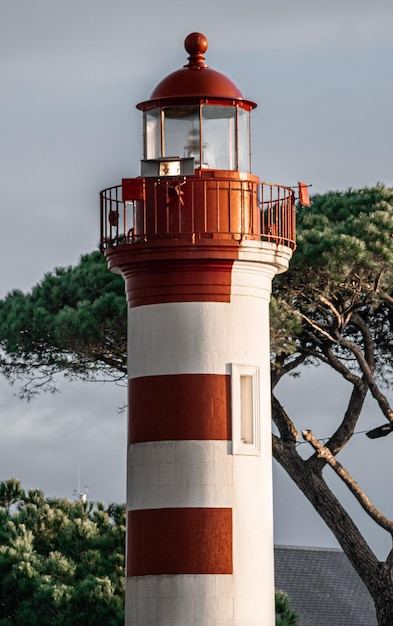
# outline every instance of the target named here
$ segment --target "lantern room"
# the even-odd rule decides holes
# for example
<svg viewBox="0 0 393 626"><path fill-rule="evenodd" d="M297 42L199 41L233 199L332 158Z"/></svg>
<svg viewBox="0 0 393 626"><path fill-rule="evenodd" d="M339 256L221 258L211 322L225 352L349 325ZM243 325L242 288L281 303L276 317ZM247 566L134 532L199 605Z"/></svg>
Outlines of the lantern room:
<svg viewBox="0 0 393 626"><path fill-rule="evenodd" d="M136 105L144 113L144 159L142 163L142 175L156 175L157 169L152 166L152 161L157 162L158 170L163 175L178 175L184 171L190 173L199 169L213 169L251 172L251 150L250 117L251 110L257 105L253 102L244 99L239 89L224 75L210 68L205 62L204 54L208 48L207 39L201 33L192 33L185 39L185 48L189 55L188 64L163 79L154 90L149 100Z"/></svg>

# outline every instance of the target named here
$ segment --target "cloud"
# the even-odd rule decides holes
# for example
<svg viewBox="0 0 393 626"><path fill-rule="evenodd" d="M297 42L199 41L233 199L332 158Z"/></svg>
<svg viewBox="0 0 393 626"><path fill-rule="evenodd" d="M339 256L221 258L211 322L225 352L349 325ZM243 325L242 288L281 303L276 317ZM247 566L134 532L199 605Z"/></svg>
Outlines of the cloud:
<svg viewBox="0 0 393 626"><path fill-rule="evenodd" d="M89 485L92 500L125 502L125 487L126 413L118 413L118 407L125 402L125 389L110 385L59 382L61 386L61 393L39 396L29 403L19 400L5 381L0 381L2 400L0 407L0 425L3 434L0 443L0 481L15 477L21 480L24 488L40 488L49 496L72 497L73 490L77 488L77 478L80 471L82 485Z"/></svg>

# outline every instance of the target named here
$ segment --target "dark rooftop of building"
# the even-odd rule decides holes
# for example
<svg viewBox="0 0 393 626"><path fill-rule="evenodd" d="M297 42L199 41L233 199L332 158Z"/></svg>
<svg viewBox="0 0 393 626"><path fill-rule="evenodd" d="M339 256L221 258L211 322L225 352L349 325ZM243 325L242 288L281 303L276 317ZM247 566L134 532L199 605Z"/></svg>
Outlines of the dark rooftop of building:
<svg viewBox="0 0 393 626"><path fill-rule="evenodd" d="M285 591L290 599L292 608L299 614L299 626L377 626L376 616L373 601L367 589L342 551L333 549L275 546L275 582L276 588Z"/></svg>

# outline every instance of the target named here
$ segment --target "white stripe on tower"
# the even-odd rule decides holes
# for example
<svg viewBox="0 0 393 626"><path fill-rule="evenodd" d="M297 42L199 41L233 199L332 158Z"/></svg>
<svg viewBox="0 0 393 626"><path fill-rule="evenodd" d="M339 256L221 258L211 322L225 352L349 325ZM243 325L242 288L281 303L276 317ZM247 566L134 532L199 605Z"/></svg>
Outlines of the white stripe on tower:
<svg viewBox="0 0 393 626"><path fill-rule="evenodd" d="M129 382L128 511L127 591L126 624L131 626L167 626L204 625L262 626L259 616L263 615L265 624L274 624L273 591L271 441L270 411L269 324L268 304L275 267L283 269L289 260L290 249L273 246L270 254L254 245L243 246L238 261L209 261L209 267L183 264L181 271L165 266L160 271L155 263L149 287L142 294L138 280L128 279L127 288L130 306L128 325ZM231 372L238 367L257 371L255 393L260 418L253 446L242 445L233 429L236 400Z"/></svg>

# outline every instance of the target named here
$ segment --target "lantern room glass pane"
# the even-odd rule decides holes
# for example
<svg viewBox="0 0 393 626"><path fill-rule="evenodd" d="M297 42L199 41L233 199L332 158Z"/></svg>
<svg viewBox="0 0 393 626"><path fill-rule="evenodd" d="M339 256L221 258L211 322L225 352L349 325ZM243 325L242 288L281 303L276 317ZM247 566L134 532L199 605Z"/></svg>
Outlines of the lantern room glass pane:
<svg viewBox="0 0 393 626"><path fill-rule="evenodd" d="M195 161L195 167L200 167L200 137L199 106L197 105L183 106L166 107L163 109L164 119L164 144L162 152L162 157L194 157Z"/></svg>
<svg viewBox="0 0 393 626"><path fill-rule="evenodd" d="M238 108L238 170L249 173L251 172L250 143L250 112L244 109Z"/></svg>
<svg viewBox="0 0 393 626"><path fill-rule="evenodd" d="M204 105L202 108L202 144L204 156L204 160L203 167L209 168L229 170L236 170L236 108L229 106L222 106Z"/></svg>
<svg viewBox="0 0 393 626"><path fill-rule="evenodd" d="M155 159L160 157L161 147L160 117L160 109L155 109L145 113L145 138L144 159Z"/></svg>

